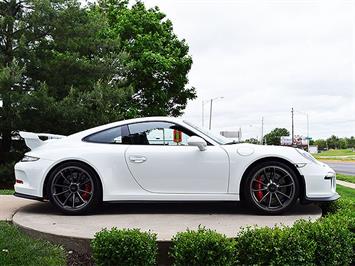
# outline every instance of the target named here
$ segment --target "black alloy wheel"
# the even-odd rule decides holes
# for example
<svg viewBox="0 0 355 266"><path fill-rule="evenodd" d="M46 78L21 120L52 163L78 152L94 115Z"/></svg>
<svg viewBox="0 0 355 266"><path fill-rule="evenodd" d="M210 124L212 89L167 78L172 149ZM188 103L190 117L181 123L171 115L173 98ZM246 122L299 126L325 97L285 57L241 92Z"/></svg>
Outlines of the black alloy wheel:
<svg viewBox="0 0 355 266"><path fill-rule="evenodd" d="M244 186L244 190L248 204L256 210L266 214L277 214L285 212L295 204L299 195L299 184L297 176L291 168L285 164L278 162L266 162L259 165L250 171Z"/></svg>
<svg viewBox="0 0 355 266"><path fill-rule="evenodd" d="M48 185L49 198L52 204L64 213L71 214L81 214L91 210L96 206L99 201L101 193L97 175L91 168L84 164L77 162L68 162L70 163L65 163L56 168L50 175Z"/></svg>

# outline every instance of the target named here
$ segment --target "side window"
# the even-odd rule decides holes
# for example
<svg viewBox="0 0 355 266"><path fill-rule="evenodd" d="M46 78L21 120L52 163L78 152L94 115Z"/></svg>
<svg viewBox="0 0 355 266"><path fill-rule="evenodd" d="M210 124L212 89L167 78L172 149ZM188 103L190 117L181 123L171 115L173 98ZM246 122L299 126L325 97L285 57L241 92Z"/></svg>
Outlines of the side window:
<svg viewBox="0 0 355 266"><path fill-rule="evenodd" d="M118 127L112 128L95 133L84 138L84 141L98 143L117 144L126 144L123 137L124 132L123 132L125 128L124 127Z"/></svg>
<svg viewBox="0 0 355 266"><path fill-rule="evenodd" d="M187 145L187 139L194 134L190 131L178 125L172 123L164 122L144 122L142 123L137 123L128 125L130 143L138 145L158 145L179 146L183 146Z"/></svg>

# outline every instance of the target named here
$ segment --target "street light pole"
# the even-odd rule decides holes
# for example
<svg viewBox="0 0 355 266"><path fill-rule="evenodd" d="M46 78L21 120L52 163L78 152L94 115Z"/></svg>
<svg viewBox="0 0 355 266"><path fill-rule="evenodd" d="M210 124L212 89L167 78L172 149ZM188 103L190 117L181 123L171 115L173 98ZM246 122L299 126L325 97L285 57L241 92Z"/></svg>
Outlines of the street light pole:
<svg viewBox="0 0 355 266"><path fill-rule="evenodd" d="M202 100L202 128L204 128L204 100Z"/></svg>
<svg viewBox="0 0 355 266"><path fill-rule="evenodd" d="M292 137L291 135L292 139L292 147L294 144L294 110L292 106L291 112L292 126Z"/></svg>
<svg viewBox="0 0 355 266"><path fill-rule="evenodd" d="M295 112L305 115L307 120L307 138L308 152L309 150L309 144L310 140L309 133L309 114L304 112L299 111L295 111Z"/></svg>
<svg viewBox="0 0 355 266"><path fill-rule="evenodd" d="M210 110L209 125L209 130L211 130L211 123L212 117L212 113L213 99L211 99L210 102Z"/></svg>
<svg viewBox="0 0 355 266"><path fill-rule="evenodd" d="M262 146L264 141L263 140L264 137L263 136L264 120L264 117L262 117L261 124L261 144Z"/></svg>
<svg viewBox="0 0 355 266"><path fill-rule="evenodd" d="M309 114L308 113L306 114L307 118L307 137L309 140Z"/></svg>
<svg viewBox="0 0 355 266"><path fill-rule="evenodd" d="M209 124L209 130L211 130L212 117L212 113L213 101L217 99L222 99L225 97L214 97L216 98L211 98L210 101L210 109Z"/></svg>

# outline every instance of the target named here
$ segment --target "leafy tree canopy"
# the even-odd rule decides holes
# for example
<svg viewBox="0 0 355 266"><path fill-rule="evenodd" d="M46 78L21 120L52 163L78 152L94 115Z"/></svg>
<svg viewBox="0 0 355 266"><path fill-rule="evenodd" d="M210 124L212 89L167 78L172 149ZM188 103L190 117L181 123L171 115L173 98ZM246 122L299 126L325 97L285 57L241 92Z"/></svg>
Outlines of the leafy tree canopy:
<svg viewBox="0 0 355 266"><path fill-rule="evenodd" d="M83 9L77 0L2 0L0 4L0 100L0 131L2 138L1 151L10 151L11 135L18 130L49 132L68 134L96 125L131 117L153 115L180 115L187 104L187 100L196 97L194 88L187 87L187 75L193 62L188 54L188 47L184 40L179 40L173 31L172 24L158 8L146 9L143 3L139 2L129 8L128 1L112 0L104 0Z"/></svg>
<svg viewBox="0 0 355 266"><path fill-rule="evenodd" d="M129 9L127 0L99 0L97 5L92 7L92 12L101 14L106 18L107 24L107 28L103 29L103 33L111 38L119 38L122 43L121 50L128 55L127 60L124 61L124 66L128 69L127 78L128 82L132 87L134 91L134 103L138 110L140 116L161 115L165 115L180 116L186 105L188 100L196 97L195 89L187 86L188 80L187 76L192 64L192 60L188 53L188 46L184 40L180 41L174 33L172 23L158 8L147 9L142 2L138 2Z"/></svg>
<svg viewBox="0 0 355 266"><path fill-rule="evenodd" d="M288 136L290 135L289 131L285 128L275 128L269 133L264 136L265 140L268 145L280 145L280 137L283 136Z"/></svg>

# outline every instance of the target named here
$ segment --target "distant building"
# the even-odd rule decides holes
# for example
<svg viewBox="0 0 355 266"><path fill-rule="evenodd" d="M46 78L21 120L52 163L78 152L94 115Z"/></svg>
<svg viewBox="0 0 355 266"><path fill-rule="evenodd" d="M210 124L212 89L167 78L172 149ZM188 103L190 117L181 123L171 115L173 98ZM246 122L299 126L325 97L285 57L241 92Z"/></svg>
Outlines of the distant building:
<svg viewBox="0 0 355 266"><path fill-rule="evenodd" d="M227 138L235 139L239 141L240 142L242 137L241 130L237 131L221 131L220 134L221 135Z"/></svg>
<svg viewBox="0 0 355 266"><path fill-rule="evenodd" d="M293 146L304 149L307 148L308 148L308 141L309 141L306 137L299 135L295 135L294 140L293 142L291 136L284 136L280 137L280 145L285 146Z"/></svg>
<svg viewBox="0 0 355 266"><path fill-rule="evenodd" d="M318 152L318 146L316 145L314 146L309 146L309 152L312 154L317 154Z"/></svg>

